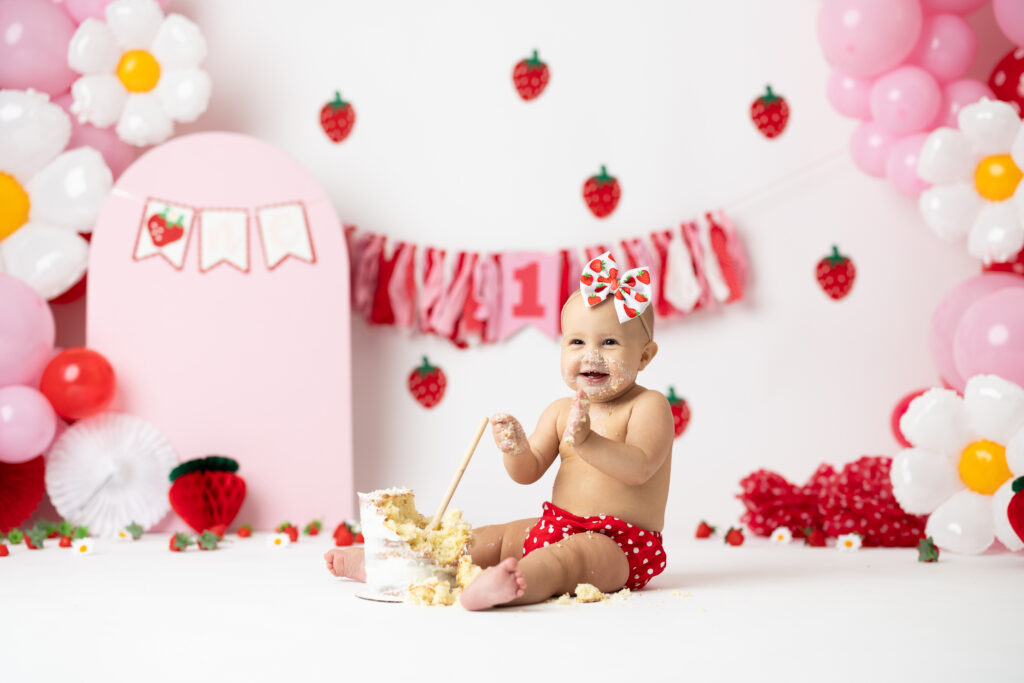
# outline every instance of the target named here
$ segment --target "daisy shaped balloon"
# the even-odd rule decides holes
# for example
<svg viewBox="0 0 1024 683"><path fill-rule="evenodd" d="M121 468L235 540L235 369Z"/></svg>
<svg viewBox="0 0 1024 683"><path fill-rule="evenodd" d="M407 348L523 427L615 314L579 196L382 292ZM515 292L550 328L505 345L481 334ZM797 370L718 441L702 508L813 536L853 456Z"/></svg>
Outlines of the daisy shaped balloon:
<svg viewBox="0 0 1024 683"><path fill-rule="evenodd" d="M1008 103L983 99L963 108L958 115L958 128L939 127L927 137L918 158L917 175L934 186L919 195L919 209L925 221L942 239L953 240L966 236L968 252L986 264L1010 261L1024 246L1024 190L1020 190L1024 164L1024 135L1020 118Z"/></svg>
<svg viewBox="0 0 1024 683"><path fill-rule="evenodd" d="M939 547L956 552L974 554L986 551L996 538L1011 551L1021 550L1024 546L1009 522L1007 510L1011 498L1014 475L1024 474L1024 388L993 375L978 375L967 381L963 399L953 390L931 389L912 401L900 422L900 429L913 447L900 452L893 461L891 473L894 494L901 507L910 514L929 515L925 535L931 536Z"/></svg>
<svg viewBox="0 0 1024 683"><path fill-rule="evenodd" d="M207 73L198 67L206 56L206 42L196 24L178 13L165 16L156 0L115 0L106 7L106 22L88 18L80 25L73 36L68 49L68 64L83 75L72 84L73 110L81 122L104 128L116 124L116 131L121 140L137 146L152 145L166 140L173 132L173 122L193 122L206 110L211 90L211 82Z"/></svg>
<svg viewBox="0 0 1024 683"><path fill-rule="evenodd" d="M99 152L89 147L63 151L71 136L71 121L61 107L51 103L47 95L32 91L0 90L0 270L27 282L46 299L52 299L73 286L86 271L89 245L78 233L91 231L102 204L112 186L112 175Z"/></svg>

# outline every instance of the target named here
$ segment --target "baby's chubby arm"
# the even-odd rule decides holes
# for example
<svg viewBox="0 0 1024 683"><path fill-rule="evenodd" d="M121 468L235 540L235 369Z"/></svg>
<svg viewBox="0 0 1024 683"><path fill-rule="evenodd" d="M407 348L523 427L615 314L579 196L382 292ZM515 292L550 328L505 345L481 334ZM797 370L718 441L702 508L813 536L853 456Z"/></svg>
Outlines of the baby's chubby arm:
<svg viewBox="0 0 1024 683"><path fill-rule="evenodd" d="M662 466L670 453L674 434L673 418L667 400L659 392L647 390L637 397L630 414L625 442L614 441L590 430L586 398L579 395L573 399L573 406L566 427L566 437L572 435L574 451L586 462L606 474L628 485L641 485L648 481ZM572 420L573 413L582 413L581 419Z"/></svg>
<svg viewBox="0 0 1024 683"><path fill-rule="evenodd" d="M556 401L544 411L532 436L528 439L523 428L517 419L507 414L496 414L491 418L493 435L496 444L502 452L505 469L513 480L521 484L530 484L540 479L557 456L559 441L556 426L558 406Z"/></svg>

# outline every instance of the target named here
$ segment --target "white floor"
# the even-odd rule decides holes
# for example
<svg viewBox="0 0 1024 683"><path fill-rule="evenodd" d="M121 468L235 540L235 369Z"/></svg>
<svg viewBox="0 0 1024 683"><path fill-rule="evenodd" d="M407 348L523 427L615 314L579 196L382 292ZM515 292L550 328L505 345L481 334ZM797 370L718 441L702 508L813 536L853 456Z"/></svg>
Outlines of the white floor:
<svg viewBox="0 0 1024 683"><path fill-rule="evenodd" d="M533 679L542 683L561 675L572 681L675 680L702 681L1024 681L1024 554L995 553L977 558L943 554L940 564L918 564L915 550L889 549L849 553L794 545L778 547L756 538L737 548L687 538L667 547L669 570L627 601L565 606L548 604L471 614L458 608L429 608L371 602L354 597L360 584L329 577L321 559L329 539L304 539L286 550L269 549L262 537L235 539L213 552L170 553L166 535L150 535L135 543L103 541L92 556L78 556L49 542L41 552L19 547L0 561L0 681L259 681L366 680L370 674L397 681L416 669L427 672L423 680L474 681Z"/></svg>

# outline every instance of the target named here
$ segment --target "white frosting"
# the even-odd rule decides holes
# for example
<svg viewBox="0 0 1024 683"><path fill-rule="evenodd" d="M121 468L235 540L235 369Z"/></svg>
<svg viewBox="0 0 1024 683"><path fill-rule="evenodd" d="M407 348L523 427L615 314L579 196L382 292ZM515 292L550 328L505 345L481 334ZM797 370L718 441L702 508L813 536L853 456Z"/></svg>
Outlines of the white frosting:
<svg viewBox="0 0 1024 683"><path fill-rule="evenodd" d="M380 507L385 496L412 495L412 490L405 488L392 488L368 493L359 493L361 525L364 538L365 567L367 588L369 592L388 597L404 597L410 585L434 576L445 580L452 574L451 570L439 568L432 560L412 551L406 542L396 532L384 525L385 517Z"/></svg>

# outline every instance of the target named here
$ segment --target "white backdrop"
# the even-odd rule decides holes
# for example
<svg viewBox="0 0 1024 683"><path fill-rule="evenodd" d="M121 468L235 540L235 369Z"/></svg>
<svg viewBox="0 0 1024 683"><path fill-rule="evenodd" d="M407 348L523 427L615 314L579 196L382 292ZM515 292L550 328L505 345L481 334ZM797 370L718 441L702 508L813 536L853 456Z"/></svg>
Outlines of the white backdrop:
<svg viewBox="0 0 1024 683"><path fill-rule="evenodd" d="M234 130L264 138L310 167L334 199L342 220L392 237L458 249L550 249L641 234L722 206L731 214L747 245L753 279L745 303L658 327L659 356L641 376L641 383L664 391L671 384L690 402L694 421L676 445L666 532L690 533L698 518L727 525L738 519L737 481L751 470L766 466L802 483L821 461L843 464L863 454L893 454L898 447L889 430L890 409L903 394L937 381L926 345L929 314L949 288L978 269L962 247L938 242L918 218L915 203L855 169L844 150L854 123L831 111L824 95L827 72L814 32L817 4L805 0L617 3L604 0L511 3L383 1L374 3L252 0L174 0L171 8L195 19L206 33L215 96L205 117L186 130ZM558 376L558 345L530 328L506 343L461 352L445 341L353 321L356 478L359 491L402 484L416 488L422 510L434 508L480 416L507 410L530 428L548 402L567 393ZM529 488L506 477L490 438L483 441L453 501L475 525L535 515L549 494L554 470ZM814 266L834 243L855 260L859 277L851 295L838 304L824 296L814 279ZM785 134L771 142L755 131L747 109L767 83L788 100L793 114ZM428 412L405 389L406 376L424 354L446 371L450 387L442 404ZM611 217L599 221L588 212L580 196L582 183L603 164L622 182L623 198ZM318 125L318 111L337 88L358 110L354 133L341 145L330 144ZM533 102L520 101L511 84L511 68L537 48L553 74L545 94ZM976 76L983 77L1007 47L986 8L970 19L983 35ZM59 344L81 343L81 305L58 307Z"/></svg>

